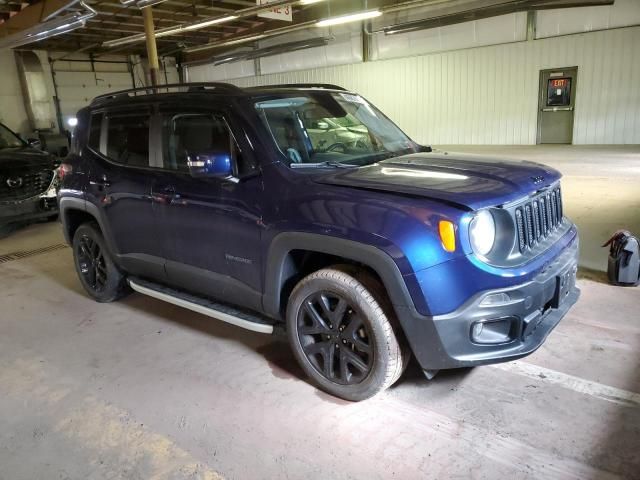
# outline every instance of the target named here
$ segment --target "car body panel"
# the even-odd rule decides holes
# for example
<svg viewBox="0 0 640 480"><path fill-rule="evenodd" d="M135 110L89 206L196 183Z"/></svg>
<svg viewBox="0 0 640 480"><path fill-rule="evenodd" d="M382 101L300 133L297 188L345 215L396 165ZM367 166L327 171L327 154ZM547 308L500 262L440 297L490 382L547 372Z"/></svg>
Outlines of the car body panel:
<svg viewBox="0 0 640 480"><path fill-rule="evenodd" d="M466 230L476 210L521 200L559 181L559 172L532 162L510 162L477 156L428 151L381 160L370 166L340 168L330 165L293 169L252 106L256 95L277 94L278 90L248 89L243 93L224 95L195 91L185 94L167 94L100 100L91 108L102 110L156 104L152 111L201 108L224 112L243 155L250 155L259 167L251 175L239 178L193 178L187 174L155 168L131 168L118 165L86 146L88 111L79 112L79 149L67 160L74 165L73 174L65 178L61 194L65 230L71 225L66 212L78 208L97 218L117 262L124 272L251 309L282 322L287 299L285 293L298 280L290 258L296 250L320 253L366 266L376 273L384 285L411 346L423 369L445 368L498 361L534 351L569 306L551 311L545 332L515 347L493 348L494 355L475 355L477 346L469 344L469 352L459 353L460 331L468 329L475 317L469 315L469 302L490 291L505 289L528 291L562 255L577 244L577 231L567 218L563 220L566 230L547 250L509 269L487 264L472 252ZM438 231L440 221L452 222L456 232L454 251L444 249ZM456 317L457 331L442 328L447 316ZM161 139L152 134L150 156L157 155ZM575 263L574 256L557 268L566 269ZM548 283L539 298L548 297ZM571 290L571 301L577 300L577 290Z"/></svg>
<svg viewBox="0 0 640 480"><path fill-rule="evenodd" d="M459 205L472 210L508 203L519 199L554 183L560 178L560 173L551 168L531 162L520 162L499 160L470 154L452 154L435 152L411 154L381 161L373 165L351 170L335 172L318 179L321 183L392 192L418 196Z"/></svg>
<svg viewBox="0 0 640 480"><path fill-rule="evenodd" d="M25 223L41 219L54 217L59 212L56 197L58 184L56 170L59 163L56 158L45 152L29 146L16 136L16 142L21 145L0 148L0 224ZM3 129L11 135L15 134L1 124Z"/></svg>

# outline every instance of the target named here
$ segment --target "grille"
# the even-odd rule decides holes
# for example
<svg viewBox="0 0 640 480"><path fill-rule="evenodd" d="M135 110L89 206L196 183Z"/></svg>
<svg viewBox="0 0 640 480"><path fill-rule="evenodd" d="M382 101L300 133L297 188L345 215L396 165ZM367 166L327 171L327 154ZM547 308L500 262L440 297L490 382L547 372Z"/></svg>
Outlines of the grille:
<svg viewBox="0 0 640 480"><path fill-rule="evenodd" d="M10 174L4 173L0 174L0 202L7 202L24 200L36 196L45 192L49 187L53 179L54 174L53 170L48 169L39 171L23 173Z"/></svg>
<svg viewBox="0 0 640 480"><path fill-rule="evenodd" d="M529 249L532 249L537 244L546 238L560 226L563 220L563 212L560 187L555 188L541 193L533 197L515 209L515 219L518 245L520 252L524 252Z"/></svg>

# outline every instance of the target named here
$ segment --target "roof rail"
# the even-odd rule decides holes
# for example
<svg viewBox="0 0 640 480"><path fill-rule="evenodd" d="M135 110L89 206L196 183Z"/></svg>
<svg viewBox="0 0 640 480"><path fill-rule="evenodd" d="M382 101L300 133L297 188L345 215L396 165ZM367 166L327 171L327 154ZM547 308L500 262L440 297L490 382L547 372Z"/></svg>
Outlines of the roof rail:
<svg viewBox="0 0 640 480"><path fill-rule="evenodd" d="M223 93L243 93L242 89L232 84L219 82L201 82L197 83L189 83L173 84L134 88L130 89L107 93L96 97L92 100L91 105L103 101L120 97L127 97L143 95L149 95L161 93L170 93L170 90L174 90L183 89L188 92L203 91L210 89L216 90Z"/></svg>
<svg viewBox="0 0 640 480"><path fill-rule="evenodd" d="M265 85L257 87L253 87L253 89L286 88L312 88L325 89L345 91L348 90L343 87L336 85L332 84L316 83L290 83L288 84L281 84Z"/></svg>

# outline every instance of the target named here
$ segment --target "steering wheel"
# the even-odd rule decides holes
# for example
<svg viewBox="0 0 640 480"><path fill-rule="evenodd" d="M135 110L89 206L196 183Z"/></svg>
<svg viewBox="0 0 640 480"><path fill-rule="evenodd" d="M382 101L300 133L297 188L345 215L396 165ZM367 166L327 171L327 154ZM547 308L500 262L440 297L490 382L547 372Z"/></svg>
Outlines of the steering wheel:
<svg viewBox="0 0 640 480"><path fill-rule="evenodd" d="M340 142L338 142L331 145L324 150L326 152L331 152L338 148L340 148L342 149L342 153L346 153L347 147L344 143Z"/></svg>
<svg viewBox="0 0 640 480"><path fill-rule="evenodd" d="M368 144L363 140L365 139L359 139L355 142L354 147L361 150L365 150L368 149Z"/></svg>

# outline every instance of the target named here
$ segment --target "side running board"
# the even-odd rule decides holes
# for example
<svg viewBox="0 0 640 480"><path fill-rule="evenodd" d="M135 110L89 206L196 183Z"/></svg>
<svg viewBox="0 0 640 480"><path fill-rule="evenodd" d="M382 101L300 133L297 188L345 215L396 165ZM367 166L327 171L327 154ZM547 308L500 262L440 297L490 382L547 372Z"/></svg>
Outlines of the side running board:
<svg viewBox="0 0 640 480"><path fill-rule="evenodd" d="M246 329L261 333L272 334L274 330L274 325L270 323L265 319L257 315L245 312L226 305L191 295L156 284L139 279L135 278L127 280L130 286L134 291L208 316Z"/></svg>

